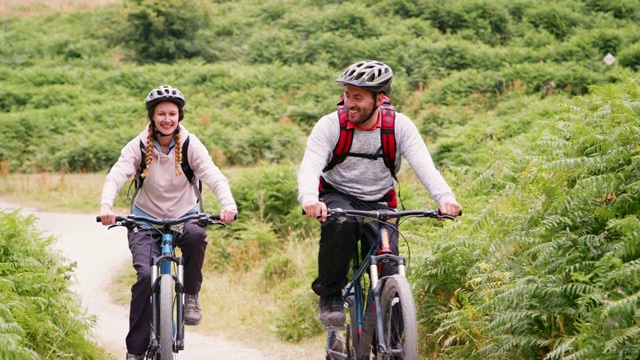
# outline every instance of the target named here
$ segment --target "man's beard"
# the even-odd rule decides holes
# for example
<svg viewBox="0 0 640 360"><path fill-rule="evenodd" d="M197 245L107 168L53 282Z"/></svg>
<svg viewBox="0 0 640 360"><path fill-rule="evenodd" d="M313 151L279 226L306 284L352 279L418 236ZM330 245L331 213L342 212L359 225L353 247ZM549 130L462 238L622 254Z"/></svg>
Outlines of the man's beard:
<svg viewBox="0 0 640 360"><path fill-rule="evenodd" d="M369 120L373 114L375 109L374 105L372 107L368 112L364 111L361 107L359 110L358 115L359 116L354 119L352 119L350 115L349 117L349 121L354 124L358 125L363 123Z"/></svg>

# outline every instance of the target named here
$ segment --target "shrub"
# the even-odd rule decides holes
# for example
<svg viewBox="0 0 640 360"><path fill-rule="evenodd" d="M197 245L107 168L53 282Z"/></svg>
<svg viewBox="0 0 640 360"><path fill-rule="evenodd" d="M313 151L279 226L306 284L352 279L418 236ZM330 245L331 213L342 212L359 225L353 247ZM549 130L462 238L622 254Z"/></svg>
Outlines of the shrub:
<svg viewBox="0 0 640 360"><path fill-rule="evenodd" d="M213 253L207 257L206 263L209 270L230 268L236 270L243 271L247 271L251 269L266 258L270 256L279 243L278 237L274 231L272 224L249 217L243 217L241 210L238 219L229 228L221 229L212 229L208 238L210 244L207 248L208 252Z"/></svg>
<svg viewBox="0 0 640 360"><path fill-rule="evenodd" d="M285 254L276 254L267 260L263 268L261 277L264 282L266 287L269 288L275 284L280 282L290 277L295 276L298 272L297 266L292 258Z"/></svg>
<svg viewBox="0 0 640 360"><path fill-rule="evenodd" d="M288 297L289 301L281 303L280 310L274 322L277 336L283 340L290 342L299 342L322 333L325 330L317 318L317 305L318 297L312 291L305 290L292 294Z"/></svg>
<svg viewBox="0 0 640 360"><path fill-rule="evenodd" d="M126 0L129 7L126 16L127 20L123 35L123 40L127 47L133 51L134 57L139 63L164 62L172 62L179 59L191 58L202 54L206 44L201 42L203 38L201 31L205 29L208 22L207 6L201 0L176 0L169 2L158 0Z"/></svg>
<svg viewBox="0 0 640 360"><path fill-rule="evenodd" d="M618 60L621 65L629 68L635 71L640 71L640 43L636 43L631 45L625 49L621 50L618 56Z"/></svg>
<svg viewBox="0 0 640 360"><path fill-rule="evenodd" d="M299 207L297 200L297 188L295 167L289 165L274 165L266 167L258 168L245 172L235 180L232 189L240 213L273 223L279 232L286 231L286 219L292 209Z"/></svg>
<svg viewBox="0 0 640 360"><path fill-rule="evenodd" d="M621 19L638 20L640 16L640 13L637 2L633 0L583 0L587 8L594 11L611 13L615 18Z"/></svg>
<svg viewBox="0 0 640 360"><path fill-rule="evenodd" d="M567 6L562 6L546 4L541 4L535 8L529 9L526 13L526 17L528 21L537 28L544 29L554 35L557 39L562 40L564 39L573 32L574 28L580 26L585 20L581 17L579 13Z"/></svg>
<svg viewBox="0 0 640 360"><path fill-rule="evenodd" d="M57 253L50 250L53 237L43 238L36 229L34 224L37 219L33 216L23 217L16 212L0 212L0 265L0 295L3 300L0 306L0 353L3 359L64 358L92 359L97 358L105 358L105 354L84 337L89 335L93 320L82 314L80 298L70 290L72 273L74 265L70 264ZM6 305L11 305L11 312L6 311Z"/></svg>
<svg viewBox="0 0 640 360"><path fill-rule="evenodd" d="M290 124L285 124L280 123L264 127L256 126L247 127L245 131L240 132L226 143L224 150L225 156L229 164L238 165L251 165L263 161L270 163L274 163L291 161L299 159L301 154L300 135L299 131Z"/></svg>

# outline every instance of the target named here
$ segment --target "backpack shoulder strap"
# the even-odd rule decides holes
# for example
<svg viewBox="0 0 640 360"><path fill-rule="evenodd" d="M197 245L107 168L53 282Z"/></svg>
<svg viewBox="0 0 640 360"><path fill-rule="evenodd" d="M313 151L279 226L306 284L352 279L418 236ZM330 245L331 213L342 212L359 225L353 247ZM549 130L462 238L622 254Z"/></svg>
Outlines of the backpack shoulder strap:
<svg viewBox="0 0 640 360"><path fill-rule="evenodd" d="M193 182L195 176L192 169L189 164L188 155L188 148L190 140L190 139L189 135L185 140L182 145L182 158L181 167L183 172L187 178L190 183Z"/></svg>
<svg viewBox="0 0 640 360"><path fill-rule="evenodd" d="M195 175L189 163L188 156L188 150L190 139L189 135L185 140L182 145L182 158L181 167L183 172L193 187L200 207L200 212L204 213L203 203L202 198L202 181L198 179L196 183Z"/></svg>
<svg viewBox="0 0 640 360"><path fill-rule="evenodd" d="M327 166L323 170L323 172L328 171L345 160L350 150L353 139L353 129L348 128L348 111L342 99L337 105L337 112L339 120L340 130L339 139L333 151L333 155Z"/></svg>
<svg viewBox="0 0 640 360"><path fill-rule="evenodd" d="M141 153L141 159L140 164L135 175L131 182L127 191L127 196L128 198L130 193L133 186L134 190L133 194L131 197L130 213L134 213L133 212L134 201L139 191L142 186L144 181L144 177L142 177L142 174L146 168L145 155L145 150L146 146L141 139L139 145Z"/></svg>
<svg viewBox="0 0 640 360"><path fill-rule="evenodd" d="M395 121L396 113L388 98L386 98L381 107L382 118L381 131L381 139L383 154L383 158L385 165L390 171L393 177L397 180L395 172L395 165L397 149L395 138Z"/></svg>

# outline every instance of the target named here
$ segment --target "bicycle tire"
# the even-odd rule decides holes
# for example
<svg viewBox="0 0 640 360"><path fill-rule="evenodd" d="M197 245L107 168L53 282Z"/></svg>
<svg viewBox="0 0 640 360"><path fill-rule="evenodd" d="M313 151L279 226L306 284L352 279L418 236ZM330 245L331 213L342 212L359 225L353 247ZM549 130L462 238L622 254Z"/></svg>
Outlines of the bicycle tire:
<svg viewBox="0 0 640 360"><path fill-rule="evenodd" d="M385 282L381 298L382 311L385 334L384 342L388 352L383 359L404 360L418 360L418 342L416 312L412 294L409 284L405 277L398 275L392 275Z"/></svg>
<svg viewBox="0 0 640 360"><path fill-rule="evenodd" d="M159 324L159 330L160 360L173 360L173 342L174 328L173 305L174 296L173 291L175 286L173 276L165 274L160 277L160 301Z"/></svg>
<svg viewBox="0 0 640 360"><path fill-rule="evenodd" d="M350 336L348 338L346 345L351 352L355 352L358 346L360 337L357 328L357 320L356 311L355 296L351 295L346 301L348 305L349 319L349 323L345 332L348 332Z"/></svg>

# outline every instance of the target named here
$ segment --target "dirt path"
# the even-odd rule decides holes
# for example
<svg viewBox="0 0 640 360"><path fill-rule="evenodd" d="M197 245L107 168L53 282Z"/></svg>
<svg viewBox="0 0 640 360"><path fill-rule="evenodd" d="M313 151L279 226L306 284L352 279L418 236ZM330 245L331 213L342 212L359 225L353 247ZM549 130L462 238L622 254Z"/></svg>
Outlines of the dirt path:
<svg viewBox="0 0 640 360"><path fill-rule="evenodd" d="M128 328L128 308L112 303L107 288L114 274L130 262L131 256L126 241L126 230L122 228L108 229L95 222L95 215L67 214L39 212L29 209L21 208L23 214L33 214L39 218L35 225L47 235L52 235L58 239L54 246L58 249L71 261L78 262L75 274L76 282L72 290L81 295L88 314L96 315L98 319L95 329L94 340L118 359L124 358L126 350L124 341ZM205 336L192 332L187 328L185 339L185 350L179 353L178 358L191 360L206 359L231 360L249 359L254 360L277 360L281 357L248 347L242 344L215 337ZM0 209L19 209L19 205L5 203L0 200Z"/></svg>

